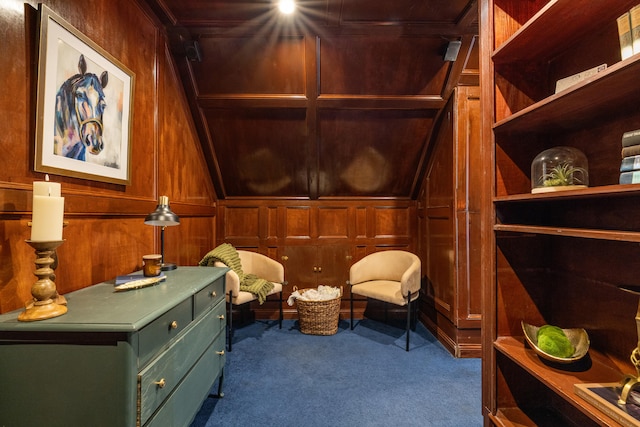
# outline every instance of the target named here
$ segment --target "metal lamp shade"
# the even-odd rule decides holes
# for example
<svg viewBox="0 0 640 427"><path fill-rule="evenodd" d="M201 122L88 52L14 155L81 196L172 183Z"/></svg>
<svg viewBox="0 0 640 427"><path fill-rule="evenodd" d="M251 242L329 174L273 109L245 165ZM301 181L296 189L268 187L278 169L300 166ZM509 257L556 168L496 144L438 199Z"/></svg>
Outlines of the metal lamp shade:
<svg viewBox="0 0 640 427"><path fill-rule="evenodd" d="M167 196L161 196L155 211L151 212L145 219L144 223L148 225L159 226L172 226L180 224L180 219L176 214L172 212L169 206L169 200Z"/></svg>
<svg viewBox="0 0 640 427"><path fill-rule="evenodd" d="M166 226L174 226L180 224L180 218L173 212L172 212L169 206L169 200L167 196L161 196L155 211L151 212L145 219L144 223L148 225L157 226L161 227L161 250L162 264L161 269L165 271L168 270L172 270L178 267L174 264L164 262L164 230Z"/></svg>

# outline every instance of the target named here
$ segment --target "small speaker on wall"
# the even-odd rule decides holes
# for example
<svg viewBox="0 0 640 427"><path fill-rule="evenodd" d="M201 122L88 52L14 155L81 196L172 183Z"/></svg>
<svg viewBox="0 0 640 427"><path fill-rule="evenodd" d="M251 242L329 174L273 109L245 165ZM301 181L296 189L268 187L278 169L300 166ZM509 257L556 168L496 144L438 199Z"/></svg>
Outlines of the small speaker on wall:
<svg viewBox="0 0 640 427"><path fill-rule="evenodd" d="M453 41L449 41L444 56L444 61L450 61L452 62L456 60L460 49L461 47L462 42L457 40L451 40Z"/></svg>
<svg viewBox="0 0 640 427"><path fill-rule="evenodd" d="M187 40L183 42L186 57L191 61L195 61L200 62L202 61L202 54L199 46L199 42L191 40Z"/></svg>

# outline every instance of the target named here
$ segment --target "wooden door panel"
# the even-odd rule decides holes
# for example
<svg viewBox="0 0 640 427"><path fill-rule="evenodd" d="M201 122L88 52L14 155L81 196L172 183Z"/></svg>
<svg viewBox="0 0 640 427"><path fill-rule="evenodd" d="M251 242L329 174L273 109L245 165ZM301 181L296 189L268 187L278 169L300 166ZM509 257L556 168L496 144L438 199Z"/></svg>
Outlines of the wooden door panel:
<svg viewBox="0 0 640 427"><path fill-rule="evenodd" d="M328 245L321 245L317 247L317 261L318 267L322 269L317 276L319 284L338 287L344 287L349 275L349 268L352 263L352 257L349 245L345 244L332 244Z"/></svg>
<svg viewBox="0 0 640 427"><path fill-rule="evenodd" d="M293 287L300 289L316 287L317 273L314 272L313 267L316 266L316 246L297 245L295 246L285 246L282 251L284 258L281 262L283 263L285 270L285 276L289 284L289 290L293 290Z"/></svg>

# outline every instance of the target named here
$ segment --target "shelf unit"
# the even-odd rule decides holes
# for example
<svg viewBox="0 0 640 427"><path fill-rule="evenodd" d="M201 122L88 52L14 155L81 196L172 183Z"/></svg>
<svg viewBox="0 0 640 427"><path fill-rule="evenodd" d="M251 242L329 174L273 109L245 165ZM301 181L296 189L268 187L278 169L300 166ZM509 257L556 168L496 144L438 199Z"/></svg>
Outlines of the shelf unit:
<svg viewBox="0 0 640 427"><path fill-rule="evenodd" d="M484 220L488 222L483 239L486 243L485 264L494 266L483 275L483 406L486 426L573 426L618 425L616 421L574 393L575 383L615 382L636 371L628 358L638 342L635 317L640 299L620 287L638 288L640 268L640 186L618 184L622 133L640 128L640 54L621 61L616 18L640 2L617 0L578 2L571 0L480 0L481 70L484 164L492 164L491 200L487 202ZM531 194L530 166L537 153L561 144L583 150L589 161L589 188L553 193ZM569 365L546 364L525 343L520 321L536 325L553 324L566 328L582 327L588 331L592 345L585 360ZM608 69L556 94L555 81L605 63Z"/></svg>

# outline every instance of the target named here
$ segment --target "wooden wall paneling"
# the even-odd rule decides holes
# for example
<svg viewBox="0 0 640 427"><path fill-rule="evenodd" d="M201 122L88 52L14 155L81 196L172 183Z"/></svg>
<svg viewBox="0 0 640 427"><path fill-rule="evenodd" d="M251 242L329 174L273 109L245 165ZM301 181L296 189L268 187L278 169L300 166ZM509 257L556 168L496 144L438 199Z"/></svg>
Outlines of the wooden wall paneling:
<svg viewBox="0 0 640 427"><path fill-rule="evenodd" d="M410 228L413 223L413 219L410 215L414 213L405 207L388 207L383 206L379 207L374 207L373 210L375 217L373 235L378 238L387 237L402 237L407 238L410 236L411 228Z"/></svg>
<svg viewBox="0 0 640 427"><path fill-rule="evenodd" d="M317 36L313 37L309 35L306 38L305 65L305 76L306 84L305 93L307 102L306 127L307 134L306 137L306 176L301 176L300 179L306 179L308 191L308 197L312 200L317 200L319 196L321 184L326 179L318 169L321 140L319 133L319 112L317 103L320 93L320 77L318 71L321 67L321 62L320 47L321 39Z"/></svg>
<svg viewBox="0 0 640 427"><path fill-rule="evenodd" d="M265 236L266 244L270 247L276 247L279 235L278 218L278 206L265 206L263 209L266 211L264 217L264 233L260 234Z"/></svg>
<svg viewBox="0 0 640 427"><path fill-rule="evenodd" d="M424 141L432 125L434 112L430 110L390 110L326 109L319 110L319 132L323 143L319 151L320 197L335 196L381 196L388 195L400 197L411 192L414 181L414 174L419 162Z"/></svg>
<svg viewBox="0 0 640 427"><path fill-rule="evenodd" d="M456 275L456 283L459 290L455 296L457 327L461 329L468 328L477 328L481 318L481 287L479 283L479 275L482 270L480 259L481 246L477 244L481 233L479 213L457 212L457 224L466 223L468 228L458 227L456 241L456 252L464 255L459 257Z"/></svg>
<svg viewBox="0 0 640 427"><path fill-rule="evenodd" d="M228 95L235 94L290 94L305 95L305 38L301 36L251 36L244 37L222 36L204 33L197 39L202 50L207 52L200 62L192 64L195 80L199 83L198 92L203 96L218 94ZM213 69L215 74L211 75Z"/></svg>
<svg viewBox="0 0 640 427"><path fill-rule="evenodd" d="M260 207L256 205L252 206L231 207L227 206L224 208L223 219L224 228L223 230L225 238L234 239L246 238L257 239L259 238L259 229Z"/></svg>
<svg viewBox="0 0 640 427"><path fill-rule="evenodd" d="M446 43L440 36L426 37L406 37L342 36L340 37L326 37L321 44L322 66L320 70L321 91L323 95L334 94L365 95L426 95L439 96L448 71L448 64L442 61L442 48Z"/></svg>
<svg viewBox="0 0 640 427"><path fill-rule="evenodd" d="M286 241L297 240L310 240L313 233L313 230L316 226L312 222L312 211L311 207L302 205L300 206L288 206L284 208L284 225L283 229L284 233L283 239Z"/></svg>
<svg viewBox="0 0 640 427"><path fill-rule="evenodd" d="M349 210L347 206L340 207L324 206L319 206L317 210L318 214L318 239L346 239L351 235L349 227Z"/></svg>
<svg viewBox="0 0 640 427"><path fill-rule="evenodd" d="M0 312L6 312L20 307L24 307L24 303L32 298L30 292L31 286L37 279L35 275L35 254L33 249L24 242L30 238L30 229L27 224L31 219L22 218L19 214L3 214L0 223L0 257L3 261L0 265ZM4 195L8 192L0 190L0 195Z"/></svg>
<svg viewBox="0 0 640 427"><path fill-rule="evenodd" d="M425 198L424 228L420 228L420 239L425 245L423 257L426 280L424 288L426 299L423 304L425 312L425 322L446 348L458 357L476 357L480 356L481 286L479 280L481 269L481 225L479 217L481 200L479 187L483 182L482 169L473 167L481 154L479 141L480 133L479 89L475 87L458 87L445 109L438 130L425 181L423 185L426 191Z"/></svg>
<svg viewBox="0 0 640 427"><path fill-rule="evenodd" d="M120 274L127 274L142 268L142 256L149 253L155 253L154 246L154 227L143 224L143 218L134 217L128 218L111 217L102 219L98 218L77 218L68 216L69 224L64 230L65 243L58 249L59 261L59 266L56 272L57 278L56 282L62 294L113 278ZM87 256L77 256L83 253ZM105 248L114 248L106 251Z"/></svg>
<svg viewBox="0 0 640 427"><path fill-rule="evenodd" d="M216 235L215 218L212 216L198 216L180 215L180 225L165 228L165 261L168 262L186 266L193 265L197 265L202 258L211 250L215 248L216 244L215 233Z"/></svg>
<svg viewBox="0 0 640 427"><path fill-rule="evenodd" d="M523 23L527 22L531 18L545 6L549 3L548 0L534 0L530 1L525 4L517 4L509 0L499 0L495 2L494 12L495 14L494 20L502 24L494 29L493 38L495 46L490 47L492 50L501 45L518 30L522 27Z"/></svg>
<svg viewBox="0 0 640 427"><path fill-rule="evenodd" d="M305 92L308 88L306 62L309 55L306 39L302 36L262 37L258 36L246 37L222 36L204 33L199 39L202 49L208 53L201 62L192 63L193 73L207 126L208 132L212 134L214 147L227 196L268 196L273 195L296 196L309 194L307 178L307 143L306 112L302 107L306 107ZM213 77L210 70L215 70Z"/></svg>
<svg viewBox="0 0 640 427"><path fill-rule="evenodd" d="M369 237L367 235L368 226L367 228L367 208L359 206L354 208L355 210L354 217L355 223L355 238L358 239Z"/></svg>
<svg viewBox="0 0 640 427"><path fill-rule="evenodd" d="M178 72L165 45L165 39L161 37L158 46L158 66L161 80L159 86L158 103L158 132L157 136L158 144L157 155L158 191L159 195L171 194L170 203L179 202L196 206L213 206L215 201L215 192L211 179L201 179L209 175L207 166L194 124L190 115L187 101L183 90L179 83Z"/></svg>
<svg viewBox="0 0 640 427"><path fill-rule="evenodd" d="M456 260L454 249L455 242L454 237L454 221L452 207L445 207L428 209L427 217L428 229L428 260L425 266L425 272L429 286L427 287L428 293L434 300L437 310L442 313L451 321L455 316L455 299L456 294L454 269Z"/></svg>
<svg viewBox="0 0 640 427"><path fill-rule="evenodd" d="M7 125L3 127L2 146L7 147L0 159L0 174L1 188L12 193L2 193L3 211L22 210L27 197L20 192L16 192L12 190L27 190L36 175L32 171L35 135L35 121L37 82L37 69L32 65L36 63L38 21L37 10L27 5L20 5L16 2L18 10L8 11L0 16L0 23L3 29L3 57L0 61L0 74L3 79L3 94L0 98L0 116Z"/></svg>
<svg viewBox="0 0 640 427"><path fill-rule="evenodd" d="M366 23L370 24L384 22L391 16L400 21L411 20L409 21L436 22L442 23L451 22L457 22L460 18L460 11L468 7L468 0L455 0L439 2L432 2L426 3L419 0L399 0L395 3L383 2L343 2L337 4L342 6L342 12L341 16L343 21L351 24Z"/></svg>
<svg viewBox="0 0 640 427"><path fill-rule="evenodd" d="M306 111L301 108L259 108L252 107L231 109L215 108L207 108L202 111L214 138L215 151L220 161L220 170L228 197L245 196L264 197L275 196L305 196L308 192L307 169L307 146Z"/></svg>
<svg viewBox="0 0 640 427"><path fill-rule="evenodd" d="M473 165L481 165L483 156L480 131L481 122L480 90L478 86L460 88L459 105L459 110L466 112L457 124L458 144L455 157L458 159L456 185L457 189L456 202L457 220L458 224L466 224L466 227L458 227L458 235L455 242L459 246L457 252L465 256L460 256L457 283L461 290L457 293L458 321L458 328L477 328L481 319L481 306L482 288L480 280L482 271L481 252L481 222L482 198L480 194L479 186L483 181L484 169Z"/></svg>

